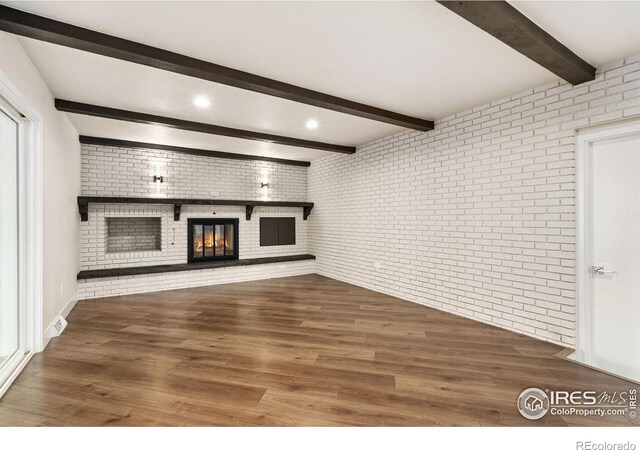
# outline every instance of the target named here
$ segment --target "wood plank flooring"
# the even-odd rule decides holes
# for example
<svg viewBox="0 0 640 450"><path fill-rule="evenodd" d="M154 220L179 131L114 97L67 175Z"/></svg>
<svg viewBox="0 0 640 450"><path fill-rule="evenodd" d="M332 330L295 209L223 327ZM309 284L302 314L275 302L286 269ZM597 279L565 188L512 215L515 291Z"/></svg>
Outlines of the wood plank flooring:
<svg viewBox="0 0 640 450"><path fill-rule="evenodd" d="M516 398L524 388L629 390L631 383L554 357L561 347L323 277L310 275L304 276L83 301L70 313L68 329L32 360L0 402L0 425L99 426L315 426L562 425L634 425L625 417L590 418L549 416L533 423L521 417L515 407Z"/></svg>

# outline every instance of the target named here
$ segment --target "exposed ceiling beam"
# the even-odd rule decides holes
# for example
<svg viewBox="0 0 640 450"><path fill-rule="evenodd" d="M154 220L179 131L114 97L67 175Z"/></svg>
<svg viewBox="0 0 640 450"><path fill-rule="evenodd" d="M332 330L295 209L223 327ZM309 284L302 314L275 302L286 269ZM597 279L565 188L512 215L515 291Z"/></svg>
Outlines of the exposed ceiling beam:
<svg viewBox="0 0 640 450"><path fill-rule="evenodd" d="M492 35L514 49L570 83L576 85L595 79L595 68L582 59L520 12L506 1L439 1L439 3L478 27Z"/></svg>
<svg viewBox="0 0 640 450"><path fill-rule="evenodd" d="M133 141L87 136L81 135L79 139L81 143L86 144L124 148L140 148L175 152L198 156L240 160L251 160L271 162L280 164L305 167L310 167L310 162L306 161L294 160L266 157L253 155L214 151L177 146L165 145Z"/></svg>
<svg viewBox="0 0 640 450"><path fill-rule="evenodd" d="M332 144L264 133L226 127L210 124L190 121L112 108L81 103L56 98L55 103L56 109L64 112L91 116L150 125L159 125L189 131L272 143L277 144L334 152L351 154L356 152L355 147Z"/></svg>
<svg viewBox="0 0 640 450"><path fill-rule="evenodd" d="M152 67L239 88L364 118L422 131L429 131L435 127L432 121L401 114L260 76L154 47L39 16L4 6L0 6L0 30L14 34Z"/></svg>

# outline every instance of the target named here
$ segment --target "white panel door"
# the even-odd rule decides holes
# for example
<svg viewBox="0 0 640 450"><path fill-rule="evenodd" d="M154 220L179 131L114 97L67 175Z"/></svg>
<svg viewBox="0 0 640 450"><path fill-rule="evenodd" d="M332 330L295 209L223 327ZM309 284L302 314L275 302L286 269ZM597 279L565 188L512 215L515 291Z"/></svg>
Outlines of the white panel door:
<svg viewBox="0 0 640 450"><path fill-rule="evenodd" d="M589 269L591 280L591 351L587 353L591 365L634 380L640 380L640 133L623 137L615 137L591 143L587 151L588 164L587 193L590 227Z"/></svg>

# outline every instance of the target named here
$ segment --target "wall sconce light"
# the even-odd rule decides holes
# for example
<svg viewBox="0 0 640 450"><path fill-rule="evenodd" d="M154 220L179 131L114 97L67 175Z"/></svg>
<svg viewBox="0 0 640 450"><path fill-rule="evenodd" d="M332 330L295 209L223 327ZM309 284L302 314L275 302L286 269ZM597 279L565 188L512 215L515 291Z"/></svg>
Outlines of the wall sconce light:
<svg viewBox="0 0 640 450"><path fill-rule="evenodd" d="M267 188L269 187L269 183L262 182L261 185L262 188L265 189L263 188Z"/></svg>
<svg viewBox="0 0 640 450"><path fill-rule="evenodd" d="M161 182L159 183L163 183L164 182L164 178L165 177L161 176L154 175L153 178L154 183Z"/></svg>

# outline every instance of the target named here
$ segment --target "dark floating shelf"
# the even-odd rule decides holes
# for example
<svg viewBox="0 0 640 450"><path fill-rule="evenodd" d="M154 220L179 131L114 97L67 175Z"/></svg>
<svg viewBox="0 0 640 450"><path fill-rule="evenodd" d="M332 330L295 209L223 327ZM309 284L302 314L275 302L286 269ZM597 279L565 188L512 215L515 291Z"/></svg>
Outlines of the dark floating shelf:
<svg viewBox="0 0 640 450"><path fill-rule="evenodd" d="M207 269L240 266L309 260L316 260L315 255L304 254L300 255L270 257L234 260L229 260L195 263L190 263L167 265L161 265L137 267L107 269L91 270L80 271L77 276L78 280L136 275L186 271Z"/></svg>
<svg viewBox="0 0 640 450"><path fill-rule="evenodd" d="M174 221L180 221L181 206L186 205L223 205L246 206L246 220L250 220L255 206L274 207L303 207L303 219L306 221L315 203L305 202L269 201L241 200L194 199L166 198L132 197L102 197L80 196L77 199L81 221L85 222L88 221L88 205L91 203L116 203L161 204L170 204L174 205Z"/></svg>

